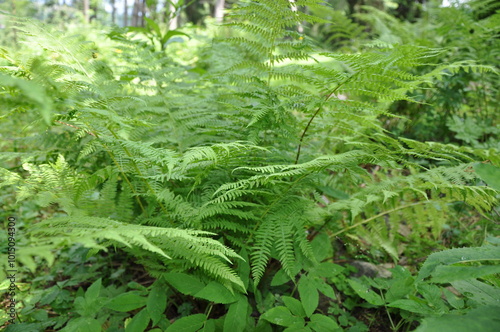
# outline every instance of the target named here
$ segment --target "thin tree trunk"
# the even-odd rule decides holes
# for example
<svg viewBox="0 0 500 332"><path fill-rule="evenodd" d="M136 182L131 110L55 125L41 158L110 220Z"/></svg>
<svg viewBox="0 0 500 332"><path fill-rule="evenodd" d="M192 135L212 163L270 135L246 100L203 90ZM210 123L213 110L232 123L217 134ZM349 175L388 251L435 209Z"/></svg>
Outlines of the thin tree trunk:
<svg viewBox="0 0 500 332"><path fill-rule="evenodd" d="M131 25L134 26L138 26L139 20L140 0L134 0L134 2L132 14L132 20Z"/></svg>
<svg viewBox="0 0 500 332"><path fill-rule="evenodd" d="M224 12L225 0L216 0L215 4L214 15L215 18L217 23L221 23L223 22Z"/></svg>
<svg viewBox="0 0 500 332"><path fill-rule="evenodd" d="M146 0L142 0L141 7L140 24L141 27L144 27L145 23L146 11L147 11Z"/></svg>
<svg viewBox="0 0 500 332"><path fill-rule="evenodd" d="M83 0L83 14L85 23L89 23L89 11L90 7L89 0Z"/></svg>
<svg viewBox="0 0 500 332"><path fill-rule="evenodd" d="M124 0L124 10L123 23L124 27L127 27L128 25L128 7L127 0Z"/></svg>
<svg viewBox="0 0 500 332"><path fill-rule="evenodd" d="M178 28L179 24L179 19L177 14L176 16L176 6L175 6L178 2L178 0L172 0L169 5L169 18L170 16L169 24L169 28L170 30L174 30Z"/></svg>
<svg viewBox="0 0 500 332"><path fill-rule="evenodd" d="M16 4L14 1L11 4L11 12L13 15L17 15L17 11ZM12 29L13 33L13 36L14 44L18 45L17 29Z"/></svg>
<svg viewBox="0 0 500 332"><path fill-rule="evenodd" d="M90 20L88 21L97 20L98 15L99 7L98 3L96 3L94 2L95 5L90 8L92 9L94 13L93 14L89 19Z"/></svg>
<svg viewBox="0 0 500 332"><path fill-rule="evenodd" d="M110 1L112 8L111 17L113 26L116 22L116 9L115 0L110 0Z"/></svg>

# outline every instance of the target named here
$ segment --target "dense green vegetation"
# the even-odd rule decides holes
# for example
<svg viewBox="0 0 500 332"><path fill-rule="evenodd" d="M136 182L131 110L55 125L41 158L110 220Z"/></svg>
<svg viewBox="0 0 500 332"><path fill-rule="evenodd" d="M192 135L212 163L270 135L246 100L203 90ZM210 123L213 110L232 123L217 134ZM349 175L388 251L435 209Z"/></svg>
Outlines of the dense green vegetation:
<svg viewBox="0 0 500 332"><path fill-rule="evenodd" d="M500 11L495 1L471 1L466 5L444 8L431 1L424 6L396 7L354 6L352 0L340 9L319 0L263 0L232 3L224 24L187 25L175 31L153 17L145 19L144 26L112 27L55 22L49 23L7 14L0 52L0 152L2 239L0 290L5 293L0 323L7 331L169 331L500 331L500 213L500 151L498 63L500 52ZM10 302L15 309L15 319L9 316Z"/></svg>

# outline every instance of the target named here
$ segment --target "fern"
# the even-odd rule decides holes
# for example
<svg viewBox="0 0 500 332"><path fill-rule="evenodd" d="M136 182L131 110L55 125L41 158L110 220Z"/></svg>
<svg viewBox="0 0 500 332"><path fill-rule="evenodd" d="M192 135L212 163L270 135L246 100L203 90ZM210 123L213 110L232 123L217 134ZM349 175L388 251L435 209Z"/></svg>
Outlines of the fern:
<svg viewBox="0 0 500 332"><path fill-rule="evenodd" d="M482 73L497 73L493 67L465 61L437 65L444 49L413 45L397 45L384 40L366 46L362 52L340 54L317 49L312 41L297 28L326 22L305 12L325 9L322 1L244 1L232 11L228 38L219 38L208 52L213 60L204 71L190 70L147 44L114 30L108 34L109 49L100 49L80 37L66 35L30 21L18 20L18 27L25 41L41 52L28 57L16 57L16 50L0 50L6 65L0 77L5 86L0 96L5 118L15 124L20 113L31 129L16 141L21 148L0 154L0 158L15 164L21 155L26 173L2 168L2 186L18 186L18 200L35 199L41 207L52 207L64 216L40 222L31 229L32 238L54 244L80 242L99 250L117 244L139 259L154 277L171 270L194 272L245 292L243 283L228 264L240 258L235 251L248 251L254 286L277 271L268 261L275 258L292 281L304 264L316 264L309 241L318 232L328 232L332 237L359 228L359 235L384 248L396 261L398 225L420 213L425 214L424 224L433 225L437 237L444 220L443 213L432 208L463 200L486 215L497 202L495 189L479 185L470 165L475 161L488 159L498 164L498 152L394 137L383 128L380 118L399 119L388 110L394 101L421 102L423 96L416 94L432 89L432 84L462 69ZM378 177L366 170L370 167L384 169ZM35 142L39 142L39 151L24 151ZM340 186L345 192L337 197L329 196ZM37 111L42 113L45 123L40 122Z"/></svg>

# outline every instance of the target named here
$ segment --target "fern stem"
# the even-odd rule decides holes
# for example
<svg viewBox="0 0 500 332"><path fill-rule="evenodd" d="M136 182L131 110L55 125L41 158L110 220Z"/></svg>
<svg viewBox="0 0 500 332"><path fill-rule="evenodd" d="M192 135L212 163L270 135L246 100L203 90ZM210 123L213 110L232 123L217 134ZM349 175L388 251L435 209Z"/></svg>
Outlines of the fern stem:
<svg viewBox="0 0 500 332"><path fill-rule="evenodd" d="M125 172L119 164L114 155L108 148L104 143L103 145L104 147L115 164L119 169L122 175L134 194L136 200L140 207L142 212L145 213L146 211L145 207L144 207L140 198L135 190L134 186L132 184L127 176Z"/></svg>
<svg viewBox="0 0 500 332"><path fill-rule="evenodd" d="M249 243L253 237L257 229L258 229L264 218L278 202L282 200L283 197L286 197L286 195L297 183L308 175L309 174L305 174L301 176L298 179L291 183L289 187L280 195L278 199L274 200L267 208L260 217L259 220L254 227L253 230L248 238L245 242L245 243Z"/></svg>
<svg viewBox="0 0 500 332"><path fill-rule="evenodd" d="M129 150L124 146L122 146L124 151L130 159L134 168L139 176L143 179L148 189L153 195L157 196L156 192L155 191L144 177L136 162L133 159L133 157ZM163 212L163 213L167 214L167 210L166 209L160 200L157 200L158 204ZM115 139L119 141L119 137L116 134L112 129L108 128L108 129L114 137Z"/></svg>
<svg viewBox="0 0 500 332"><path fill-rule="evenodd" d="M400 206L393 209L382 212L374 216L359 222L346 228L331 235L330 234L330 238L335 237L350 230L359 226L367 223L375 219L390 213L416 205L425 204L431 203L433 201L422 201L418 202L405 205Z"/></svg>
<svg viewBox="0 0 500 332"><path fill-rule="evenodd" d="M78 130L81 130L81 128L77 126L61 121L57 120L55 120L55 122L65 125ZM86 133L97 138L96 134L93 133L93 132L85 130Z"/></svg>
<svg viewBox="0 0 500 332"><path fill-rule="evenodd" d="M333 89L331 93L327 95L327 96L323 102L316 110L312 117L309 120L301 135L299 143L295 160L294 164L298 164L298 161L300 156L303 140L311 124L315 117L319 114L322 109L322 106L324 102L328 101L345 82L339 84Z"/></svg>

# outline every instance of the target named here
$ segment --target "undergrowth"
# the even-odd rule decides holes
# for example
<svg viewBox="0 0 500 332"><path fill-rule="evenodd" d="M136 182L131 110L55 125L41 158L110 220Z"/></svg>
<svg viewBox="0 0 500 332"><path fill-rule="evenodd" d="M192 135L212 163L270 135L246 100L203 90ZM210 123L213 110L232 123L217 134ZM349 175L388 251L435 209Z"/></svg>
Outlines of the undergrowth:
<svg viewBox="0 0 500 332"><path fill-rule="evenodd" d="M438 325L450 330L460 325L483 331L500 324L494 313L499 307L498 202L500 156L494 146L478 144L464 145L412 140L387 127L387 122L402 121L394 106L429 107L428 93L436 93L458 74L492 78L498 73L496 67L459 58L438 45L377 39L360 46L355 52L320 49L311 35L296 29L330 22L312 14L325 9L323 1L243 1L234 7L218 38L199 53L204 59L189 64L177 62L166 43L174 34L162 33L152 20L143 30L109 30L106 43L92 43L80 35L65 34L39 22L11 17L22 43L16 48L0 48L2 183L5 216L18 216L17 234L23 235L16 252L23 278L19 286L16 324L9 324L6 331L329 331L345 329L365 331L383 314L390 330L411 329L434 331ZM350 262L355 259L392 267L390 279L355 278ZM480 227L466 240L456 240L456 232L468 233L472 227ZM342 21L351 33L361 34L352 21ZM361 307L374 314L373 320L358 312ZM347 38L336 33L329 40ZM465 245L470 247L433 251Z"/></svg>

